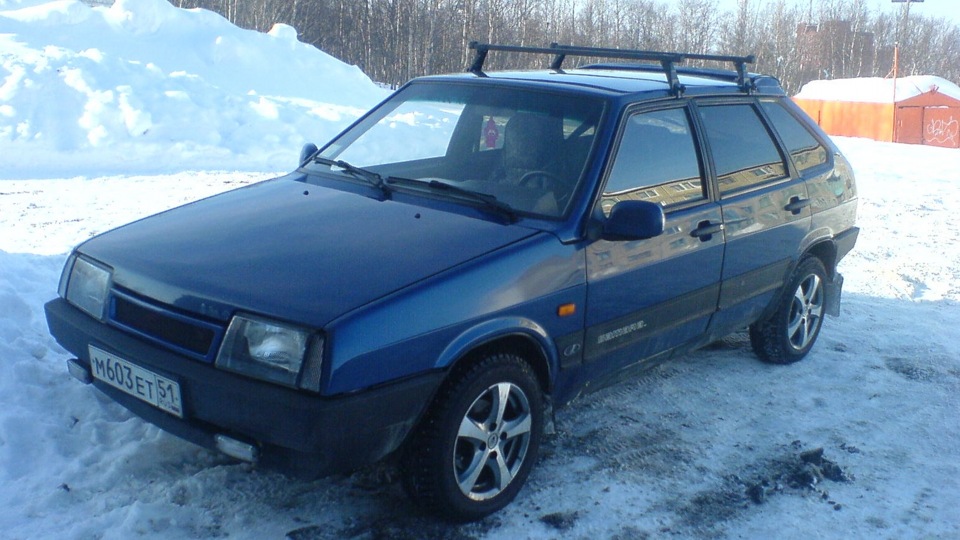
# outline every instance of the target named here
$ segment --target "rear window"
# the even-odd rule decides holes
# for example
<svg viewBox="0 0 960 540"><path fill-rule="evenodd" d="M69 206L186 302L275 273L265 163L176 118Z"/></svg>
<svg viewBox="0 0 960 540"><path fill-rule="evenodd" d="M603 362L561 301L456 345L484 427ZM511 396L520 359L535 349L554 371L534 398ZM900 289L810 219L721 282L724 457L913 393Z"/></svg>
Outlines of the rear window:
<svg viewBox="0 0 960 540"><path fill-rule="evenodd" d="M714 161L721 196L753 187L786 177L786 166L778 148L754 107L749 104L703 106L699 108Z"/></svg>
<svg viewBox="0 0 960 540"><path fill-rule="evenodd" d="M761 105L786 146L796 167L801 173L805 171L827 163L828 159L828 153L826 149L800 121L795 117L779 102L765 101Z"/></svg>

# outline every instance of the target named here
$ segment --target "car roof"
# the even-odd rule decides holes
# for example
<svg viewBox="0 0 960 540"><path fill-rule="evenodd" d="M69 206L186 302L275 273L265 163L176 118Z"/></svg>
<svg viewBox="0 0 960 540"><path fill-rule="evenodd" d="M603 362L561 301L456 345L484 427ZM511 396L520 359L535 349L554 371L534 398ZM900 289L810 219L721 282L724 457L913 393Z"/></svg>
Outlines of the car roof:
<svg viewBox="0 0 960 540"><path fill-rule="evenodd" d="M467 73L420 77L416 80L431 81L466 81L472 79L481 79L491 82L509 82L539 87L566 88L616 97L629 94L648 93L665 96L670 95L670 86L666 75L662 72L643 71L631 69L618 69L605 66L591 66L587 68L578 68L558 71L552 70L524 71L495 71L479 74ZM735 82L702 76L679 73L678 78L686 94L744 94L743 90ZM775 79L759 76L755 80L759 82L770 79L770 83L757 85L755 92L766 95L785 95Z"/></svg>

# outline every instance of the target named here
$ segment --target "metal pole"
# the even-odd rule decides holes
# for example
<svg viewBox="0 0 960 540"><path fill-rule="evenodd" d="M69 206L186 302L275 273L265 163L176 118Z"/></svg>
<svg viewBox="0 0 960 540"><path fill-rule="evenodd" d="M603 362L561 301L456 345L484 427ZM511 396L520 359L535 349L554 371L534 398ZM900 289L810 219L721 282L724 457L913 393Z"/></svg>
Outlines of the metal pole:
<svg viewBox="0 0 960 540"><path fill-rule="evenodd" d="M890 0L894 3L902 3L906 4L902 10L904 14L902 24L898 25L897 38L895 42L894 54L893 77L893 124L891 136L892 142L897 142L898 126L898 110L896 97L897 91L897 83L899 67L899 46L901 41L907 44L909 36L909 15L911 2L923 2L923 0Z"/></svg>
<svg viewBox="0 0 960 540"><path fill-rule="evenodd" d="M893 109L893 117L891 137L891 142L897 142L897 122L898 118L897 109L897 85L899 56L899 41L895 42L893 65L893 101L892 105Z"/></svg>

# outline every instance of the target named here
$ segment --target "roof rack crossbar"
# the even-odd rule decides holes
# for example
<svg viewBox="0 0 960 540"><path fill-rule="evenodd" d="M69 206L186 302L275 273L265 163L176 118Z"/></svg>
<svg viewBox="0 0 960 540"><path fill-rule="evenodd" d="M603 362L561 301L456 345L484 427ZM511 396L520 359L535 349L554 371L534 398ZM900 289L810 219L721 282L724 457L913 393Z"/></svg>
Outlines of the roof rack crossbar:
<svg viewBox="0 0 960 540"><path fill-rule="evenodd" d="M555 55L549 67L557 71L562 70L562 64L568 55L601 58L611 58L660 62L667 77L671 93L678 95L684 90L677 76L676 64L688 59L733 63L736 69L738 85L745 91L750 91L753 85L747 74L746 65L755 63L754 55L746 56L716 55L703 54L589 47L569 46L553 43L548 47L535 47L471 42L468 47L476 51L475 57L468 71L479 75L483 75L483 65L489 51L514 52Z"/></svg>

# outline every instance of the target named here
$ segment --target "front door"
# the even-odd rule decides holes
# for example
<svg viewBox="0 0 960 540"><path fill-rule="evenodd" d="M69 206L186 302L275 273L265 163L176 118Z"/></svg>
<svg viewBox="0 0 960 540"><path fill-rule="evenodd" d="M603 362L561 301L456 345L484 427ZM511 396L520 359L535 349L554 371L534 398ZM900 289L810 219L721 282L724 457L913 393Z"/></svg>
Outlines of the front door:
<svg viewBox="0 0 960 540"><path fill-rule="evenodd" d="M711 200L687 107L639 111L627 115L621 128L617 151L607 174L600 203L607 216L617 202L630 199L651 201L663 205L666 217L665 232L658 237L635 241L598 240L587 247L588 304L584 364L590 378L604 379L703 334L717 305L724 245L721 209Z"/></svg>

